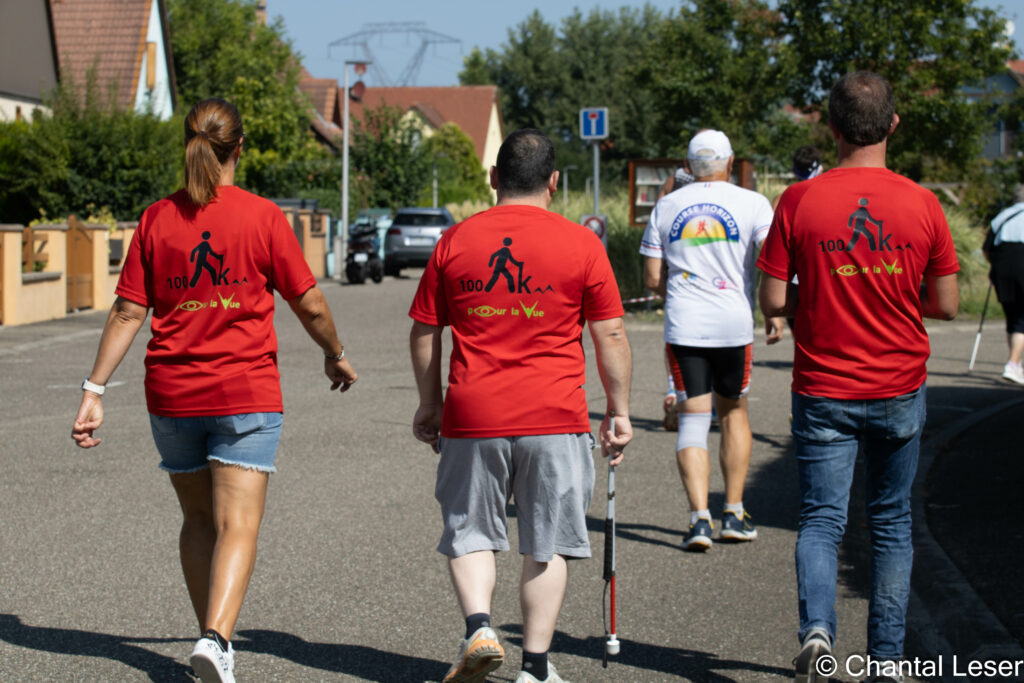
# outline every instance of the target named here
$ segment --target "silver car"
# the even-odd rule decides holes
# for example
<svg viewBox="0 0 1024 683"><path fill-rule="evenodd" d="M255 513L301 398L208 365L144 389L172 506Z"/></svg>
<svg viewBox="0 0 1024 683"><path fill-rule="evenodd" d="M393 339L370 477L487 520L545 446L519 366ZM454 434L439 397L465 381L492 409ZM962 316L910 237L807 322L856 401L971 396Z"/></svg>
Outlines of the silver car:
<svg viewBox="0 0 1024 683"><path fill-rule="evenodd" d="M453 218L446 208L403 208L398 210L391 225L386 234L384 248L384 271L386 275L398 276L402 267L425 266L443 232L455 222Z"/></svg>

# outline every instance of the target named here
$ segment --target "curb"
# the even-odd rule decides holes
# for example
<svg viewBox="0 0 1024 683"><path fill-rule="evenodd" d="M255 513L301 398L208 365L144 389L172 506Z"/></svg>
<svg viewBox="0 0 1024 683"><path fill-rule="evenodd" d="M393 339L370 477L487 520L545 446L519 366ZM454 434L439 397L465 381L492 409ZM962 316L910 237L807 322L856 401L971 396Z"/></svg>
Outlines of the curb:
<svg viewBox="0 0 1024 683"><path fill-rule="evenodd" d="M913 631L919 645L931 659L948 658L954 654L964 660L1024 660L1024 649L1009 633L984 602L933 536L928 525L925 506L926 481L937 455L964 431L1004 411L1024 404L1024 398L1016 398L994 405L966 416L949 424L922 444L917 471L912 489L913 540L915 554L912 576L911 612L908 616L908 631ZM940 679L944 681L965 680L947 673Z"/></svg>

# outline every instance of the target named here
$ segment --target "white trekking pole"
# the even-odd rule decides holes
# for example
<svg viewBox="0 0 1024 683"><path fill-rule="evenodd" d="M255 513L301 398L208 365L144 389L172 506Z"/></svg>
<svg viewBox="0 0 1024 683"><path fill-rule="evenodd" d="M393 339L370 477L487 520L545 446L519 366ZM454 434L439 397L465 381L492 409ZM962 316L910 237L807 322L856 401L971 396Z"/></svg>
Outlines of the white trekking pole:
<svg viewBox="0 0 1024 683"><path fill-rule="evenodd" d="M974 366L980 343L982 334L982 330L993 286L990 283L981 315L979 326L970 361L968 372L972 371Z"/></svg>
<svg viewBox="0 0 1024 683"><path fill-rule="evenodd" d="M620 642L616 636L616 625L615 566L615 534L616 530L615 519L615 467L609 463L608 478L607 509L604 530L605 539L604 550L604 564L603 577L606 583L606 594L610 592L610 630L606 627L606 633L607 637L602 666L607 669L609 655L617 655L620 651ZM615 432L615 413L613 409L609 414L610 427L614 436Z"/></svg>

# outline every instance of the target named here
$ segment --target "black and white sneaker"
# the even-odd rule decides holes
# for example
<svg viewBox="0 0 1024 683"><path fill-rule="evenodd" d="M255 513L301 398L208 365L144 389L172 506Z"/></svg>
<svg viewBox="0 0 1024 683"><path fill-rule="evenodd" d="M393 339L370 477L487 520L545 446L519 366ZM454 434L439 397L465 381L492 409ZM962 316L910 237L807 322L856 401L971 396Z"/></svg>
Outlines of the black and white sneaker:
<svg viewBox="0 0 1024 683"><path fill-rule="evenodd" d="M824 657L831 657L831 645L830 638L824 630L815 628L811 630L804 638L802 648L793 662L795 669L795 683L828 683L830 676L822 673L822 669L828 671L831 667L819 667L818 662ZM830 673L835 672L833 667Z"/></svg>
<svg viewBox="0 0 1024 683"><path fill-rule="evenodd" d="M195 673L203 683L236 683L233 673L234 661L234 650L230 644L225 652L216 641L210 638L203 637L198 640L191 654L190 663Z"/></svg>

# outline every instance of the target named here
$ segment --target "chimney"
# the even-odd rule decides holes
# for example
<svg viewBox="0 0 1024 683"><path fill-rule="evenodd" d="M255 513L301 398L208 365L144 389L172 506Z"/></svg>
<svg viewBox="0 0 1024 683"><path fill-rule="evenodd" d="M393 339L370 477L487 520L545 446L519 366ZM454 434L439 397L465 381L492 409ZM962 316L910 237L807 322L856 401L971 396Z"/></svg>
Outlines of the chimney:
<svg viewBox="0 0 1024 683"><path fill-rule="evenodd" d="M260 24L266 26L267 22L267 7L266 2L262 2L257 3L256 10L257 19Z"/></svg>

